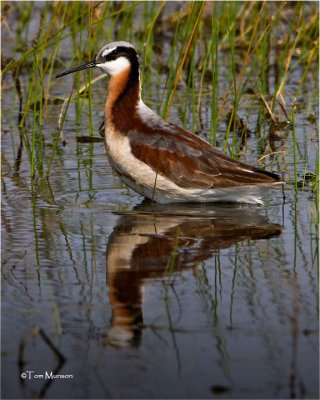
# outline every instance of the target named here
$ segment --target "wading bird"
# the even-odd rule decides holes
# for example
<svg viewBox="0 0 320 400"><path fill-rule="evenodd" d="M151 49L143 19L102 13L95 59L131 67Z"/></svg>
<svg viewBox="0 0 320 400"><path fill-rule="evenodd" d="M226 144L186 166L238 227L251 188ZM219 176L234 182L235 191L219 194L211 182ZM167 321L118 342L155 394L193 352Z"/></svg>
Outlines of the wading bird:
<svg viewBox="0 0 320 400"><path fill-rule="evenodd" d="M179 202L220 202L261 203L261 191L272 185L282 183L278 175L242 163L219 151L210 144L196 135L172 123L165 121L142 102L141 95L138 55L134 47L129 43L121 41L105 45L93 61L66 71L56 76L59 77L89 68L98 67L109 75L108 94L105 106L105 137L106 151L110 164L125 184L139 194L160 203Z"/></svg>

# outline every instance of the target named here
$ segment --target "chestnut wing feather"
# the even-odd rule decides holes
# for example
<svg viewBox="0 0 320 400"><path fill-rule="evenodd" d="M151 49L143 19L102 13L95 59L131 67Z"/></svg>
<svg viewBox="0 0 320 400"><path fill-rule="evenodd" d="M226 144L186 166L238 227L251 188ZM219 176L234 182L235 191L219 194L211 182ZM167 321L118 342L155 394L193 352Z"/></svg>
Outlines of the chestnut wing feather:
<svg viewBox="0 0 320 400"><path fill-rule="evenodd" d="M134 156L148 165L155 171L171 180L180 187L187 188L201 189L214 188L225 188L239 186L248 186L252 185L274 183L280 180L277 175L244 164L237 161L217 150L211 145L197 136L170 123L170 129L164 130L154 129L150 132L130 131L128 136L132 152Z"/></svg>

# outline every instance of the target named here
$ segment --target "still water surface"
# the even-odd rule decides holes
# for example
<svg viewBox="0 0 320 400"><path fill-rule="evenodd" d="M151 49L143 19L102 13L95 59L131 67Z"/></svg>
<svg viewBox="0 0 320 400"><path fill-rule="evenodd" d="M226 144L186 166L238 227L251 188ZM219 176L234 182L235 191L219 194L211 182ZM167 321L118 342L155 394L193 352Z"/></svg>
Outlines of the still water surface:
<svg viewBox="0 0 320 400"><path fill-rule="evenodd" d="M60 144L52 163L49 179L31 184L28 157L17 126L17 101L13 81L6 75L3 83L2 154L2 392L3 398L282 398L318 398L318 317L317 244L315 238L315 212L314 195L309 187L296 191L291 183L265 194L263 207L214 205L159 206L146 201L121 185L106 161L103 143L85 144L76 142L76 135L88 135L88 99L82 99L83 112L80 126L75 123L76 106L71 102L63 130L65 145ZM300 147L298 162L299 174L304 175L307 156L310 170L314 170L317 127L306 120L308 109L296 117L296 133ZM43 140L44 164L50 159L55 141L61 103L46 106L45 125L37 133ZM284 140L277 143L277 150L284 151L269 167L293 177L293 153L292 134L287 132ZM102 118L105 83L103 79L92 88L94 129L97 134ZM241 157L255 165L257 136L251 135ZM68 96L73 82L72 76L52 88L54 95ZM179 97L185 94L181 87L170 120L179 124ZM209 129L208 111L211 102L204 97L203 116L204 131ZM310 80L303 93L308 104L312 104L314 85ZM255 130L254 107L251 100L249 122L250 129ZM225 126L221 123L217 145L222 147ZM46 372L64 376L53 380L44 379ZM288 83L287 94L293 93L298 83L292 75L292 92ZM53 348L58 349L63 359L54 353ZM151 106L156 99L148 98ZM48 336L51 347L44 341Z"/></svg>
<svg viewBox="0 0 320 400"><path fill-rule="evenodd" d="M122 187L105 162L103 145L95 144L93 149L82 145L81 155L77 155L75 140L62 149L52 171L50 202L33 193L23 172L15 173L9 135L3 137L4 169L3 183L2 286L2 338L5 351L3 362L3 390L7 397L26 398L43 391L48 398L104 397L129 398L206 398L217 395L228 398L305 396L314 397L317 391L317 283L315 249L310 236L310 193L301 192L296 195L289 189L284 203L282 190L273 191L273 196L265 198L265 207L189 206L155 206ZM74 378L54 380L48 388L44 379L19 380L20 370L32 370L39 374L52 371L59 366L57 358L39 336L27 341L24 350L24 365L18 367L19 347L34 326L42 328L67 359L57 373L72 374ZM78 168L79 163L91 168Z"/></svg>

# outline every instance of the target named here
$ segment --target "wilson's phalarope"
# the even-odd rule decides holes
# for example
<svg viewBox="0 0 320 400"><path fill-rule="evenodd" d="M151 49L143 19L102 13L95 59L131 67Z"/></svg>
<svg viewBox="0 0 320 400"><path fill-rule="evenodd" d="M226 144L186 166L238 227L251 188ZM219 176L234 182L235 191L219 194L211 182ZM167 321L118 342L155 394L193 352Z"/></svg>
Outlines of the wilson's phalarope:
<svg viewBox="0 0 320 400"><path fill-rule="evenodd" d="M271 185L282 183L278 175L242 163L219 151L210 144L192 133L174 124L165 121L144 104L141 98L138 57L135 48L129 43L121 41L105 45L92 62L68 70L56 76L58 77L89 68L98 67L109 75L108 94L105 106L105 133L106 151L110 164L125 184L138 193L148 198L161 203L176 202L228 202L261 203L257 189L265 188Z"/></svg>

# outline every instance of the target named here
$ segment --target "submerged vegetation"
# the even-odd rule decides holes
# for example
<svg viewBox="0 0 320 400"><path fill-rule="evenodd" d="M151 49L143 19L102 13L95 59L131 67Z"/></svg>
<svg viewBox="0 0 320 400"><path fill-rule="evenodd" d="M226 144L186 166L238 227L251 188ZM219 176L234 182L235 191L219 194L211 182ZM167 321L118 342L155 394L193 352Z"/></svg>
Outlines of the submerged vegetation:
<svg viewBox="0 0 320 400"><path fill-rule="evenodd" d="M202 115L203 103L209 96L212 100L209 109L209 139L216 144L218 127L228 116L224 137L224 150L237 156L249 130L245 121L238 116L249 96L252 103L258 103L258 112L256 116L256 132L259 136L266 120L269 126L270 154L278 152L272 146L272 142L293 126L297 102L310 109L307 117L317 119L313 98L306 98L303 91L305 79L311 79L318 85L318 4L314 2L188 2L184 3L168 2L2 2L2 29L4 38L14 35L17 39L11 49L3 45L3 75L6 82L10 74L15 84L19 101L15 109L20 113L19 126L22 130L27 125L33 132L31 138L21 133L30 157L31 175L49 175L51 163L44 165L41 131L48 106L60 101L53 94L56 83L54 78L56 71L91 60L100 47L109 41L124 40L133 42L141 57L144 94L163 116L168 118L179 86L185 85L185 101L179 99L181 120L186 124L190 111L192 116L190 129L197 131L202 130ZM92 108L90 92L91 87L96 81L88 71L86 91L82 87L83 76L76 75L70 96L66 92L67 106L73 97L80 94L89 96L89 107ZM298 69L299 74L288 92L288 82ZM81 117L81 103L77 107L77 122ZM63 107L61 118L63 123L67 107ZM90 131L94 130L90 111ZM164 73L167 77L165 82L159 81ZM36 18L38 25L33 26ZM154 93L155 86L159 94ZM221 57L226 63L221 64ZM292 177L297 181L297 174Z"/></svg>

